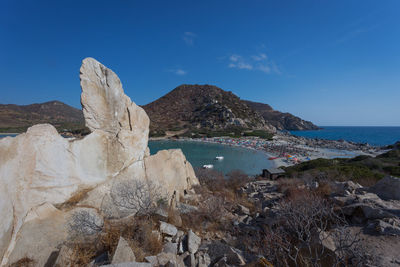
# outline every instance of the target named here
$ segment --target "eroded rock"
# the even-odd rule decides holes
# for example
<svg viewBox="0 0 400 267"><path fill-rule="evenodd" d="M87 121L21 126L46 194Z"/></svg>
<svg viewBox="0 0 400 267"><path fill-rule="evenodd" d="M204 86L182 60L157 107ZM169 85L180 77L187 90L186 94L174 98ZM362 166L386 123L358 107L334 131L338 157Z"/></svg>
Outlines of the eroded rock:
<svg viewBox="0 0 400 267"><path fill-rule="evenodd" d="M10 255L18 255L19 251L14 245L35 236L31 233L25 229L38 227L44 231L46 230L35 225L39 219L29 221L25 218L28 213L44 203L65 209L73 209L78 204L92 209L99 213L94 222L97 230L101 231L102 217L118 219L136 214L140 209L133 207L135 202L131 202L127 207L123 199L119 198L118 185L135 181L140 181L157 185L166 193L161 196L169 201L174 197L178 198L193 185L198 183L192 167L180 150L162 151L153 156L149 155L148 143L149 119L143 109L134 103L125 95L120 81L116 74L94 59L88 58L83 60L80 75L82 91L81 100L86 124L92 133L81 139L66 139L59 135L54 127L48 124L35 125L26 132L13 138L9 137L0 140L0 217L0 252L1 266L7 264ZM29 246L33 246L33 243L20 246L29 251ZM49 224L49 234L53 234ZM67 214L61 209L62 214Z"/></svg>

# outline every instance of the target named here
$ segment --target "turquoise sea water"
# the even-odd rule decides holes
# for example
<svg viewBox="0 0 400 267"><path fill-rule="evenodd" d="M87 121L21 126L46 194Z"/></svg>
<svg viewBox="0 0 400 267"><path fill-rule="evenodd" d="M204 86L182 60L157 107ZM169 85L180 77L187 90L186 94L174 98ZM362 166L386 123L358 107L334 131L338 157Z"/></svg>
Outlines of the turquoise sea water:
<svg viewBox="0 0 400 267"><path fill-rule="evenodd" d="M18 135L19 134L0 134L0 138L9 136L14 137Z"/></svg>
<svg viewBox="0 0 400 267"><path fill-rule="evenodd" d="M268 159L269 155L261 151L225 145L192 141L182 141L163 140L159 141L149 141L149 146L151 154L155 154L160 150L176 148L180 148L183 152L190 163L195 167L201 167L207 164L213 164L215 169L224 173L227 173L233 170L240 170L249 175L254 175L261 174L263 169L267 168L272 166L272 162ZM215 156L222 156L225 158L221 161L215 160Z"/></svg>
<svg viewBox="0 0 400 267"><path fill-rule="evenodd" d="M375 127L369 126L361 127L339 126L319 126L323 128L322 130L312 131L290 131L294 135L312 138L316 138L332 140L338 140L342 139L348 141L360 143L366 143L379 146L393 144L398 141L400 141L400 127Z"/></svg>

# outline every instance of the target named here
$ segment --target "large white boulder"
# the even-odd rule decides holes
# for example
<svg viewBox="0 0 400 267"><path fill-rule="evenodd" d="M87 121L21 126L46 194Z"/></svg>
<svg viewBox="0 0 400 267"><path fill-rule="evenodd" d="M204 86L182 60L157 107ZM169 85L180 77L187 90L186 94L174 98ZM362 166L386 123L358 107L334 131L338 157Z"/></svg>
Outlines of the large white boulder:
<svg viewBox="0 0 400 267"><path fill-rule="evenodd" d="M145 158L144 162L146 170L146 178L151 181L158 184L162 188L166 189L169 196L175 195L178 199L184 195L185 190L199 183L196 177L193 169L190 163L186 159L184 155L180 149L172 149L168 150L163 150L158 152L154 155Z"/></svg>
<svg viewBox="0 0 400 267"><path fill-rule="evenodd" d="M123 199L118 199L120 185L132 185L136 181L157 186L164 193L162 197L180 196L194 184L198 183L192 167L181 151L175 150L160 152L156 155L150 157L148 147L149 118L143 109L135 104L124 93L120 80L114 72L92 58L85 58L82 63L80 74L82 92L81 99L86 124L92 133L81 139L66 139L59 135L54 127L48 124L35 125L26 132L13 138L9 137L0 139L0 218L0 258L1 266L6 265L10 256L15 260L17 255L23 255L21 248L28 250L28 242L16 249L15 244L24 240L33 240L36 235L35 224L41 218L28 221L28 214L45 203L61 207L67 203L78 203L95 209L100 212L99 216L109 218L120 218L133 215L140 209L124 205ZM75 199L83 192L82 199ZM143 200L136 200L141 205ZM54 232L51 227L47 231ZM46 231L41 227L39 231Z"/></svg>

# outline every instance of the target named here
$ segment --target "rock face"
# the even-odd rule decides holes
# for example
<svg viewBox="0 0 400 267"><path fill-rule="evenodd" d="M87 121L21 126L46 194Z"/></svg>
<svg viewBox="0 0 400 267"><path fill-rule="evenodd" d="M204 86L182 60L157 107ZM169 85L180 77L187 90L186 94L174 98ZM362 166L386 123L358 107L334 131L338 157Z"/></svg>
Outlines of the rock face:
<svg viewBox="0 0 400 267"><path fill-rule="evenodd" d="M375 193L381 197L381 198L386 199L400 200L400 178L398 178L391 176L386 176L375 184L371 189L371 191Z"/></svg>
<svg viewBox="0 0 400 267"><path fill-rule="evenodd" d="M116 74L91 57L83 60L80 72L82 92L81 99L86 125L92 132L82 139L66 139L59 135L54 127L48 124L36 125L14 138L8 137L0 140L0 217L0 257L3 266L7 263L11 255L18 255L16 243L33 238L32 232L23 229L31 229L32 220L26 214L44 204L62 208L71 199L75 199L73 203L79 203L94 208L100 212L95 221L101 221L103 216L108 217L122 217L132 215L139 211L139 207L132 207L137 203L141 204L144 200L130 201L124 199L116 201L113 197L118 184L136 185L140 183L157 185L164 194L162 197L171 200L172 196L180 196L193 185L198 183L191 165L186 160L182 152L176 150L163 152L149 157L148 148L149 119L145 111L134 103L125 95L120 81ZM57 245L59 239L53 237L54 242L49 247ZM24 248L28 250L29 241L25 242ZM83 190L87 193L76 199ZM124 209L121 213L121 208L115 204L121 204ZM66 213L53 207L57 212ZM55 232L50 227L49 232ZM14 261L18 258L11 256ZM129 202L130 206L123 205ZM67 221L72 219L66 216ZM129 192L135 192L135 188Z"/></svg>
<svg viewBox="0 0 400 267"><path fill-rule="evenodd" d="M267 123L273 125L276 129L281 130L289 130L287 131L296 130L316 130L321 129L310 121L306 121L300 118L289 113L281 112L273 109L270 105L266 104L244 100L242 101L252 109L261 115Z"/></svg>

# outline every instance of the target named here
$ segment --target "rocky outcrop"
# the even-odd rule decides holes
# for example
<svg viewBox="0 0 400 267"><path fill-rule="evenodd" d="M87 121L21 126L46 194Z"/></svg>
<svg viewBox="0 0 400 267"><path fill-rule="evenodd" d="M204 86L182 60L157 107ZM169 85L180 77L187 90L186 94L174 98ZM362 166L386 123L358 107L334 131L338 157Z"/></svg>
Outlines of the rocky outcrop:
<svg viewBox="0 0 400 267"><path fill-rule="evenodd" d="M101 228L103 218L121 218L139 213L145 202L148 206L157 199L144 198L151 195L148 190L160 190L159 197L170 201L175 196L184 195L186 190L198 182L191 167L180 150L162 152L150 157L148 149L149 118L143 109L134 103L125 95L120 81L116 74L93 58L84 59L80 71L82 94L81 99L86 125L92 132L82 139L66 139L59 135L54 127L48 124L35 125L26 132L14 138L8 137L0 140L0 215L3 219L0 222L0 257L4 266L10 259L15 260L24 253L22 249L27 251L37 243L28 241L35 239L38 233L54 234L54 242L50 244L44 243L45 248L41 248L41 253L33 253L33 259L41 261L36 254L47 255L60 240L65 240L65 231L57 231L51 228L70 224L74 217L66 215L78 204L96 211L96 215L89 210L82 212L89 216L95 227ZM31 214L45 203L50 213L60 213L59 218L65 218L65 222L56 221L36 228L44 215L33 218ZM141 190L142 197L138 197L137 190Z"/></svg>
<svg viewBox="0 0 400 267"><path fill-rule="evenodd" d="M400 200L400 178L395 177L391 176L386 176L375 184L370 190L380 196L381 198L386 199Z"/></svg>
<svg viewBox="0 0 400 267"><path fill-rule="evenodd" d="M269 105L267 104L243 100L243 102L251 108L262 116L266 122L272 125L279 130L286 130L290 131L295 130L316 130L321 129L310 121L306 121L300 118L289 113L282 112L275 110Z"/></svg>

